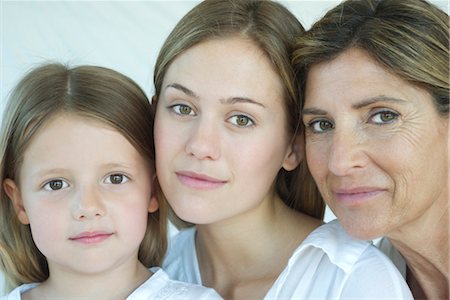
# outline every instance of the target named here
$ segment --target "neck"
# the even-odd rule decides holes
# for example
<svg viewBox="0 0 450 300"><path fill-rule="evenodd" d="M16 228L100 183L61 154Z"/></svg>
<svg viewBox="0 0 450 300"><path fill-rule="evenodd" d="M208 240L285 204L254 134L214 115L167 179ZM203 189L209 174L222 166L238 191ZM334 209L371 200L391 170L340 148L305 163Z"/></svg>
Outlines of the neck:
<svg viewBox="0 0 450 300"><path fill-rule="evenodd" d="M197 237L196 244L197 252L203 284L214 288L226 299L245 298L247 293L252 298L259 294L262 299L285 267L290 257L297 247L310 232L320 225L320 221L299 213L289 208L278 198L274 198L273 201L266 201L258 207L244 214L219 223L204 225L197 225Z"/></svg>
<svg viewBox="0 0 450 300"><path fill-rule="evenodd" d="M449 213L448 192L442 198L434 203L425 214L418 218L412 223L404 226L399 230L392 233L388 236L392 243L405 259L407 264L408 270L407 280L416 299L422 296L431 299L449 299Z"/></svg>
<svg viewBox="0 0 450 300"><path fill-rule="evenodd" d="M49 264L50 272L50 277L44 282L37 287L29 291L24 299L63 299L67 300L76 299L96 299L113 300L124 299L151 276L151 272L144 266L140 262L136 261L136 263L100 273L92 274L67 272L67 269L62 269Z"/></svg>

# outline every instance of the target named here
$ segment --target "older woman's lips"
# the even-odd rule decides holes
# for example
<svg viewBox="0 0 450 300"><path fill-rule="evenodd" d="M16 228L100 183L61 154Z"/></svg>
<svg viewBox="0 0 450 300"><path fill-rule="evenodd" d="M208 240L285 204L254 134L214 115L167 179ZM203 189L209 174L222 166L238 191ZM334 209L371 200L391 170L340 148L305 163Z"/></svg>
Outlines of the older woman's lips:
<svg viewBox="0 0 450 300"><path fill-rule="evenodd" d="M205 175L189 171L180 171L176 173L177 177L182 184L190 188L201 190L205 190L216 189L221 187L227 183L225 181Z"/></svg>
<svg viewBox="0 0 450 300"><path fill-rule="evenodd" d="M349 205L356 205L363 202L370 200L376 197L385 192L384 189L377 188L361 187L363 188L341 189L337 189L333 190L333 195L337 201L345 203Z"/></svg>
<svg viewBox="0 0 450 300"><path fill-rule="evenodd" d="M69 238L69 240L83 244L96 244L100 243L109 238L112 234L113 233L103 232L83 232L75 236Z"/></svg>

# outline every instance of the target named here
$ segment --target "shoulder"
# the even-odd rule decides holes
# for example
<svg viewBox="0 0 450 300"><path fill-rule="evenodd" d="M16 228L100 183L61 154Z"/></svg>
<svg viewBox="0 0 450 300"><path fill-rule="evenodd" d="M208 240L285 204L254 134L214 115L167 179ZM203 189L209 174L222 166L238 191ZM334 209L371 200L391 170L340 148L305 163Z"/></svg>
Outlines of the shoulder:
<svg viewBox="0 0 450 300"><path fill-rule="evenodd" d="M0 297L0 300L19 300L21 299L21 295L27 291L38 286L38 283L31 283L27 284L24 284L19 286L14 289L8 294L4 296Z"/></svg>
<svg viewBox="0 0 450 300"><path fill-rule="evenodd" d="M287 266L275 283L274 290L278 291L274 298L367 298L412 298L404 280L389 259L368 241L354 239L346 233L337 221L332 221L319 227L310 234L295 251L291 257Z"/></svg>
<svg viewBox="0 0 450 300"><path fill-rule="evenodd" d="M213 289L207 288L200 285L183 282L170 279L167 273L159 268L153 268L151 269L154 273L149 279L129 296L127 300L136 300L145 298L158 299L222 299Z"/></svg>
<svg viewBox="0 0 450 300"><path fill-rule="evenodd" d="M163 262L163 269L168 273L170 277L174 279L192 283L201 283L201 277L199 273L195 244L195 240L196 230L195 227L184 229L169 240L169 247Z"/></svg>

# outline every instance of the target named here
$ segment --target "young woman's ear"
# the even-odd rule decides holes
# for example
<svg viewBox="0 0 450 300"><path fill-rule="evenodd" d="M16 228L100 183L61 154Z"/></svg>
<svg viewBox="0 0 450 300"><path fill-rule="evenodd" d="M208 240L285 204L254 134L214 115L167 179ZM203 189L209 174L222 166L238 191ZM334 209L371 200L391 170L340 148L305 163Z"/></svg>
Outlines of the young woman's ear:
<svg viewBox="0 0 450 300"><path fill-rule="evenodd" d="M24 207L23 204L21 193L18 187L14 181L8 178L3 181L3 188L8 196L12 202L15 212L20 222L25 225L30 223Z"/></svg>
<svg viewBox="0 0 450 300"><path fill-rule="evenodd" d="M291 171L295 169L301 162L304 158L304 138L303 134L300 134L295 137L293 141L289 147L283 164L283 168L287 171Z"/></svg>
<svg viewBox="0 0 450 300"><path fill-rule="evenodd" d="M155 174L154 176L151 183L151 192L149 204L148 208L148 212L152 213L156 212L159 208L159 202L157 197L159 188L159 184Z"/></svg>

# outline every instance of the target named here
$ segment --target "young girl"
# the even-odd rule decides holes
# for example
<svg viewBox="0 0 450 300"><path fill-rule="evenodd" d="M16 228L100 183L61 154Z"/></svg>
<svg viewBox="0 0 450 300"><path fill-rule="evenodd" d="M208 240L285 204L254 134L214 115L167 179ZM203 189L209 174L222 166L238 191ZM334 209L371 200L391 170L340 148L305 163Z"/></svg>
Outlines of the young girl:
<svg viewBox="0 0 450 300"><path fill-rule="evenodd" d="M302 32L302 26L288 10L274 1L206 0L198 5L181 20L169 36L162 48L155 69L155 140L157 173L161 187L174 211L181 219L196 224L195 228L186 229L173 239L164 265L174 278L215 288L225 299L306 299L375 298L406 299L412 297L403 279L392 263L368 242L354 239L347 235L336 221L322 226L323 202L311 194L308 183L311 178L302 173L303 144L300 107L296 86L290 60L294 37Z"/></svg>
<svg viewBox="0 0 450 300"><path fill-rule="evenodd" d="M0 261L10 285L15 288L5 299L150 299L171 298L215 299L219 297L213 290L170 280L161 269L148 267L159 265L166 247L166 205L156 199L152 134L152 121L148 99L137 85L127 77L109 69L91 66L82 66L71 69L59 64L48 64L35 69L23 78L13 92L4 115L1 142L1 192Z"/></svg>

